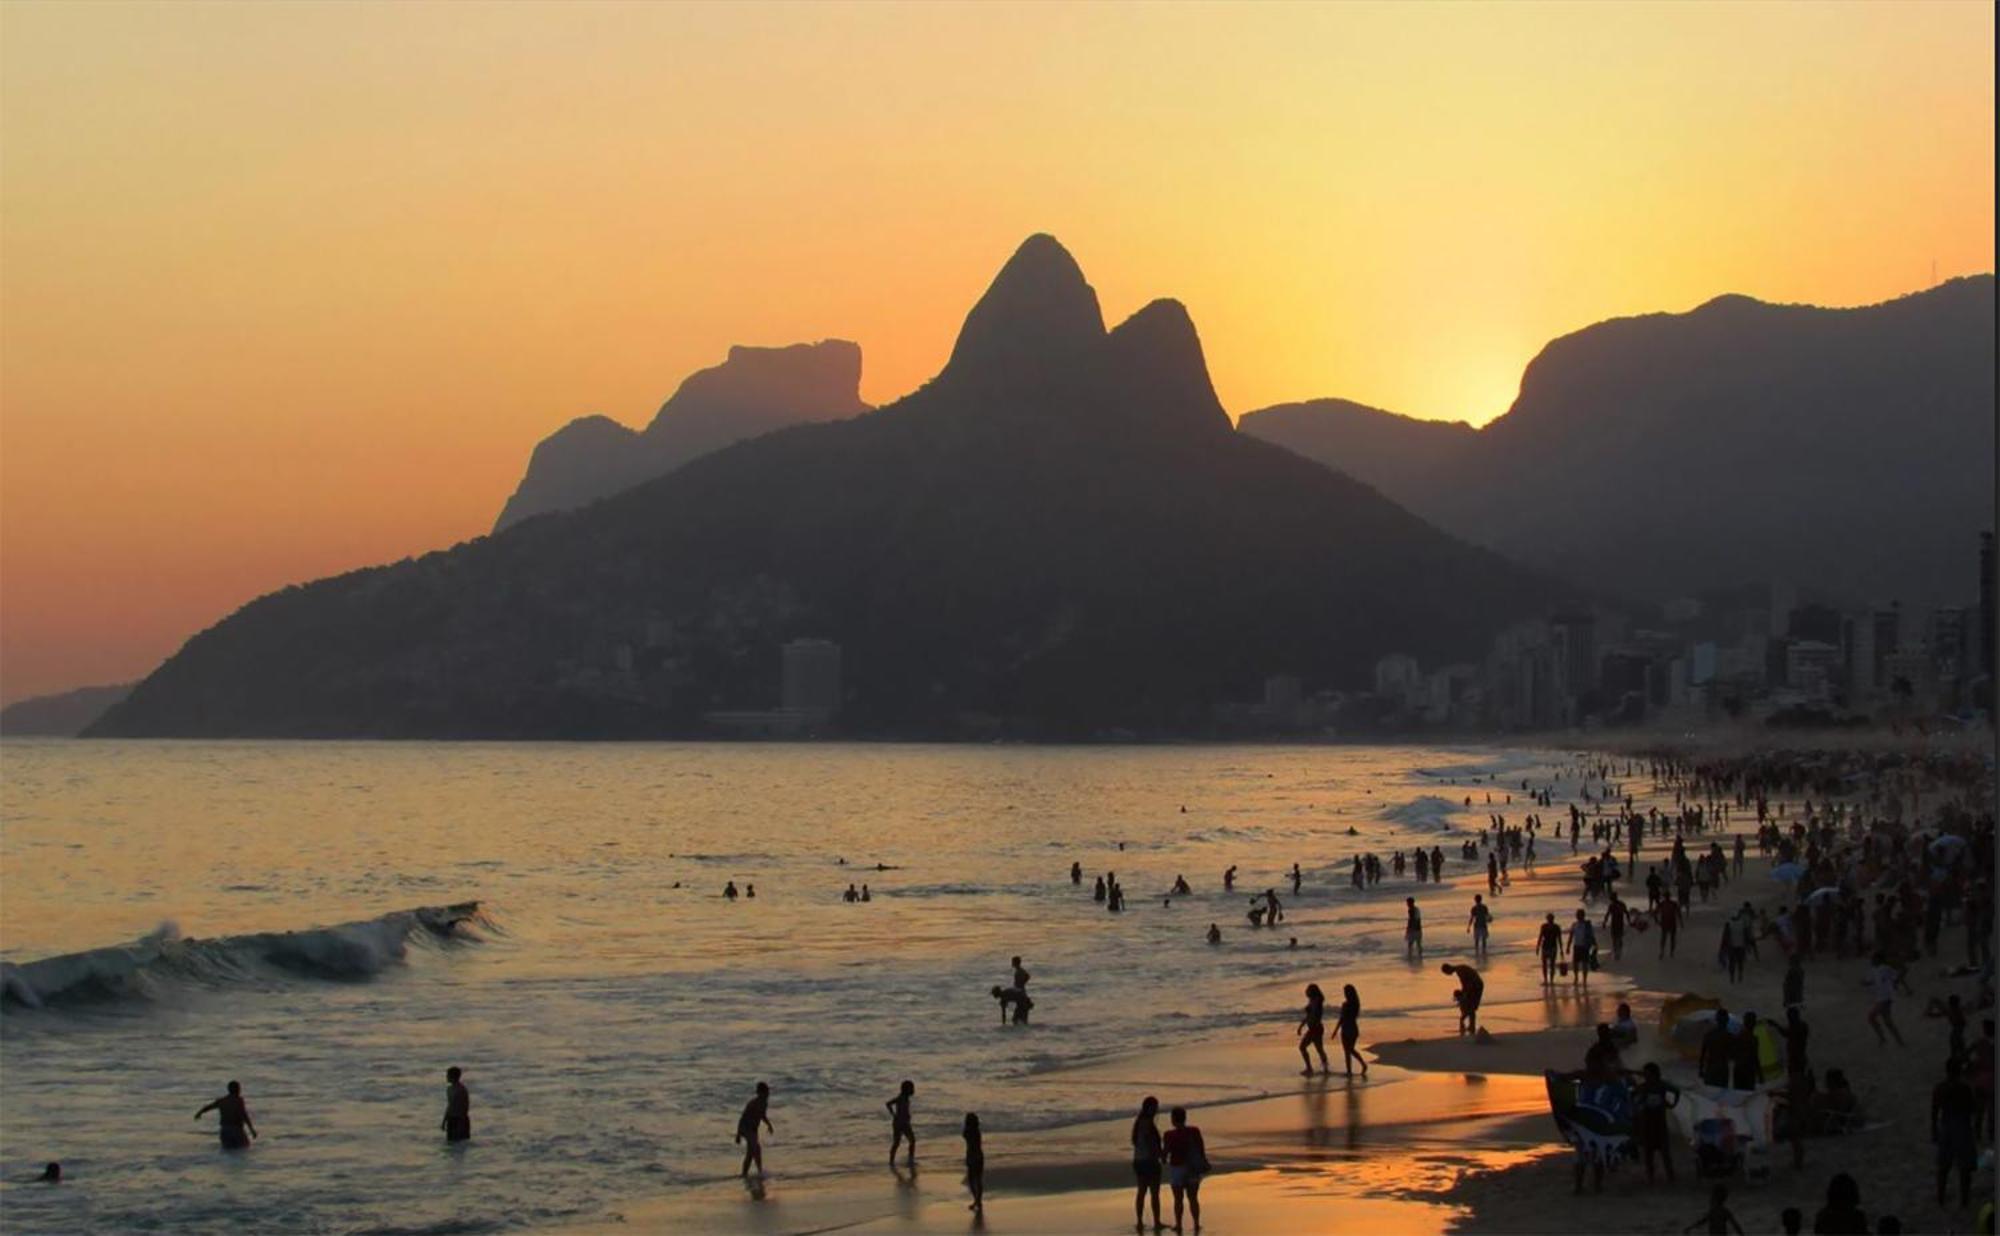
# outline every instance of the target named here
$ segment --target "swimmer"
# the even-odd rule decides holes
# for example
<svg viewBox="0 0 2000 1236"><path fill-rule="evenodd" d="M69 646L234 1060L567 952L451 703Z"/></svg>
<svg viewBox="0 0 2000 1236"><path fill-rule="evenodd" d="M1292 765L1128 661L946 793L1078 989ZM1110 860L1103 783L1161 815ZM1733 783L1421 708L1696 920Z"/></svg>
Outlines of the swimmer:
<svg viewBox="0 0 2000 1236"><path fill-rule="evenodd" d="M242 1095L240 1083L232 1079L227 1085L227 1094L200 1107L194 1115L197 1120L211 1109L217 1111L220 1124L219 1129L222 1148L226 1150L239 1150L248 1148L251 1139L259 1137Z"/></svg>
<svg viewBox="0 0 2000 1236"><path fill-rule="evenodd" d="M462 1081L462 1070L457 1066L451 1066L446 1070L447 1086L447 1102L441 1126L449 1142L462 1142L470 1139L469 1091Z"/></svg>

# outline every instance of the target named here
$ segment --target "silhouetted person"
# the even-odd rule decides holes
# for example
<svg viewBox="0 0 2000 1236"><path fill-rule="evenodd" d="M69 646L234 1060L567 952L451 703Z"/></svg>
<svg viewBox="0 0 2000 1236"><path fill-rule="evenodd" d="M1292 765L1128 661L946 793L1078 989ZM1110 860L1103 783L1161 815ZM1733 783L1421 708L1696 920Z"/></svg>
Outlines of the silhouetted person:
<svg viewBox="0 0 2000 1236"><path fill-rule="evenodd" d="M1467 928L1473 936L1475 956L1483 959L1487 955L1490 930L1491 912L1484 902L1483 896L1475 894L1474 904L1469 913Z"/></svg>
<svg viewBox="0 0 2000 1236"><path fill-rule="evenodd" d="M1297 896L1300 892L1302 881L1302 873L1299 864L1295 861L1290 874L1293 894Z"/></svg>
<svg viewBox="0 0 2000 1236"><path fill-rule="evenodd" d="M907 1161L913 1168L916 1142L911 1117L911 1102L915 1089L913 1081L903 1080L898 1095L884 1103L892 1118L892 1145L889 1154L889 1162L893 1167L897 1151L906 1139L908 1143Z"/></svg>
<svg viewBox="0 0 2000 1236"><path fill-rule="evenodd" d="M1940 1207L1946 1204L1947 1179L1953 1167L1957 1168L1959 1183L1959 1204L1962 1209L1970 1204L1970 1181L1977 1155L1975 1120L1981 1100L1972 1086L1963 1080L1963 1061L1955 1056L1947 1060L1945 1080L1934 1088L1930 1113L1931 1135L1936 1147L1937 1202Z"/></svg>
<svg viewBox="0 0 2000 1236"><path fill-rule="evenodd" d="M1816 1236L1869 1236L1869 1225L1865 1212L1861 1210L1858 1184L1851 1175L1844 1172L1835 1174L1828 1182L1826 1204L1816 1213L1812 1230Z"/></svg>
<svg viewBox="0 0 2000 1236"><path fill-rule="evenodd" d="M767 1114L771 1088L761 1080L755 1087L755 1096L745 1107L740 1115L735 1140L745 1144L745 1153L739 1176L746 1178L753 1163L760 1178L764 1175L760 1134L760 1129L775 1132Z"/></svg>
<svg viewBox="0 0 2000 1236"><path fill-rule="evenodd" d="M1742 1027L1732 1046L1732 1089L1753 1091L1763 1082L1760 1043L1756 1032L1757 1020L1754 1012L1744 1012Z"/></svg>
<svg viewBox="0 0 2000 1236"><path fill-rule="evenodd" d="M1201 1181L1208 1169L1205 1147L1199 1127L1188 1125L1186 1109L1177 1106L1170 1113L1171 1128L1163 1138L1163 1148L1167 1159L1169 1183L1174 1197L1175 1231L1182 1231L1182 1213L1184 1200L1197 1232L1201 1226L1198 1194Z"/></svg>
<svg viewBox="0 0 2000 1236"><path fill-rule="evenodd" d="M1406 897L1406 959L1413 958L1421 962L1423 954L1422 933L1422 917L1413 897Z"/></svg>
<svg viewBox="0 0 2000 1236"><path fill-rule="evenodd" d="M983 1181L984 1161L982 1132L977 1114L969 1112L965 1115L962 1133L965 1144L966 1183L973 1199L969 1208L975 1212L983 1212Z"/></svg>
<svg viewBox="0 0 2000 1236"><path fill-rule="evenodd" d="M1211 945L1219 945L1222 941L1222 934L1217 924L1212 922L1206 935L1207 942Z"/></svg>
<svg viewBox="0 0 2000 1236"><path fill-rule="evenodd" d="M738 891L732 880L726 883L725 889L723 894L726 899L733 900L737 899L738 895Z"/></svg>
<svg viewBox="0 0 2000 1236"><path fill-rule="evenodd" d="M37 1178L38 1182L53 1184L62 1183L62 1169L59 1162L52 1161L47 1163L41 1175Z"/></svg>
<svg viewBox="0 0 2000 1236"><path fill-rule="evenodd" d="M1081 862L1073 862L1070 874L1073 885L1080 885L1082 876ZM972 1121L971 1128L976 1135L977 1129L976 1116Z"/></svg>
<svg viewBox="0 0 2000 1236"><path fill-rule="evenodd" d="M1703 1037L1699 1046L1698 1073L1704 1084L1724 1088L1729 1086L1731 1065L1736 1039L1729 1029L1726 1009L1719 1008L1715 1010L1713 1026Z"/></svg>
<svg viewBox="0 0 2000 1236"><path fill-rule="evenodd" d="M1476 1033L1476 1013L1483 996L1484 980L1476 969L1469 965L1445 963L1440 969L1446 976L1456 976L1460 986L1452 995L1458 1009L1460 1033Z"/></svg>
<svg viewBox="0 0 2000 1236"><path fill-rule="evenodd" d="M1024 992L1031 977L1022 964L1022 958L1018 955L1011 957L1012 979L1012 985L1016 990Z"/></svg>
<svg viewBox="0 0 2000 1236"><path fill-rule="evenodd" d="M1346 1075L1352 1077L1354 1063L1360 1062L1363 1077L1367 1077L1368 1065L1356 1048L1358 1037L1358 1023L1361 1007L1356 988L1350 984L1344 986L1342 1003L1338 1011L1337 1029L1342 1047Z"/></svg>
<svg viewBox="0 0 2000 1236"><path fill-rule="evenodd" d="M1672 1158L1668 1111L1679 1104L1680 1089L1663 1078L1659 1064L1650 1062L1643 1067L1643 1078L1634 1095L1635 1117L1635 1137L1649 1182L1653 1181L1655 1156L1663 1163L1667 1180L1671 1183L1675 1180L1675 1170Z"/></svg>
<svg viewBox="0 0 2000 1236"><path fill-rule="evenodd" d="M248 1148L250 1140L258 1136L242 1095L240 1083L232 1079L227 1084L227 1094L200 1107L194 1115L197 1120L212 1109L218 1113L221 1147L226 1150L239 1150Z"/></svg>
<svg viewBox="0 0 2000 1236"><path fill-rule="evenodd" d="M1234 886L1235 876L1237 869L1236 865L1231 865L1224 873L1223 879L1225 891L1233 891Z"/></svg>
<svg viewBox="0 0 2000 1236"><path fill-rule="evenodd" d="M458 1066L451 1066L446 1070L447 1086L447 1102L441 1125L448 1142L460 1142L468 1140L471 1136L469 1110L470 1101L468 1089L461 1080L462 1072Z"/></svg>
<svg viewBox="0 0 2000 1236"><path fill-rule="evenodd" d="M1135 1206L1135 1229L1143 1229L1145 1201L1150 1194L1155 1231L1162 1229L1160 1198L1163 1154L1161 1137L1156 1124L1159 1103L1156 1097L1146 1096L1131 1129L1133 1168L1136 1181Z"/></svg>
<svg viewBox="0 0 2000 1236"><path fill-rule="evenodd" d="M1330 1073L1330 1067L1323 1043L1324 1037L1323 1017L1325 996L1317 984L1308 984L1305 990L1307 1001L1302 1019L1294 1032L1301 1036L1297 1047L1305 1065L1303 1075L1311 1077L1313 1073L1310 1049L1317 1049L1322 1073Z"/></svg>
<svg viewBox="0 0 2000 1236"><path fill-rule="evenodd" d="M1712 1189L1707 1210L1699 1217L1684 1228L1684 1235L1704 1226L1709 1236L1728 1236L1732 1232L1739 1236L1743 1236L1743 1229L1726 1205L1728 1190L1724 1185L1715 1185Z"/></svg>

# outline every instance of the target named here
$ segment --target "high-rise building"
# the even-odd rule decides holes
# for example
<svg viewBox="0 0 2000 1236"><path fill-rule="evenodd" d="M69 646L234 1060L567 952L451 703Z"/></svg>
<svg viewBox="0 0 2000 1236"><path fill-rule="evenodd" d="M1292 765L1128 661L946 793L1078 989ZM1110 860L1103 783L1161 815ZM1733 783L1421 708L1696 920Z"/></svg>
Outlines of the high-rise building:
<svg viewBox="0 0 2000 1236"><path fill-rule="evenodd" d="M1979 597L1978 612L1980 628L1977 644L1978 654L1978 672L1991 677L1995 670L1996 583L1995 578L1995 543L1993 531L1981 533L1979 568Z"/></svg>
<svg viewBox="0 0 2000 1236"><path fill-rule="evenodd" d="M823 720L832 717L840 708L842 684L842 662L840 645L828 640L808 638L789 641L782 647L782 709Z"/></svg>
<svg viewBox="0 0 2000 1236"><path fill-rule="evenodd" d="M1887 685L1886 662L1902 649L1901 635L1902 619L1900 603L1892 602L1888 607L1875 609L1870 616L1872 639L1870 645L1872 657L1870 680L1879 689Z"/></svg>

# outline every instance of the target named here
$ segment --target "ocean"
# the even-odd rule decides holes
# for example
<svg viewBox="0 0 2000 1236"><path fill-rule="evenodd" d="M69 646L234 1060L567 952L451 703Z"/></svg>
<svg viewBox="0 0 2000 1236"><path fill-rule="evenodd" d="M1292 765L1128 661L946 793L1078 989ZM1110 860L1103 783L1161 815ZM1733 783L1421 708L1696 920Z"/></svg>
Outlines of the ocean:
<svg viewBox="0 0 2000 1236"><path fill-rule="evenodd" d="M1011 1137L1130 1113L1132 1089L1065 1073L1137 1051L1253 1032L1289 1035L1303 984L1401 957L1403 879L1357 893L1346 878L1354 853L1439 844L1462 875L1451 834L1480 829L1524 776L1546 779L1551 753L1466 747L1234 746L1121 747L9 741L0 750L0 1097L0 1213L11 1230L478 1231L561 1225L736 1174L735 1118L759 1079L773 1087L767 1166L793 1183L875 1165L887 1150L886 1098L913 1079L919 1138L952 1154L962 1112L979 1111L991 1156L1004 1157ZM213 1117L189 1116L238 1078L262 1137L249 1155L219 1154ZM439 1131L446 1066L462 1066L473 1097L473 1143L447 1149ZM1033 976L1032 1026L1004 1026L990 993L1018 953ZM1434 983L1370 990L1371 1019L1440 1003ZM1243 917L1250 894L1269 888L1287 905L1286 924L1255 932ZM1092 877L1109 870L1128 891L1125 914L1092 900ZM71 1182L56 1190L21 1183L58 1159ZM1215 1101L1270 1088L1220 1077ZM1464 910L1455 898L1431 920L1454 936ZM1162 902L1181 874L1195 892Z"/></svg>

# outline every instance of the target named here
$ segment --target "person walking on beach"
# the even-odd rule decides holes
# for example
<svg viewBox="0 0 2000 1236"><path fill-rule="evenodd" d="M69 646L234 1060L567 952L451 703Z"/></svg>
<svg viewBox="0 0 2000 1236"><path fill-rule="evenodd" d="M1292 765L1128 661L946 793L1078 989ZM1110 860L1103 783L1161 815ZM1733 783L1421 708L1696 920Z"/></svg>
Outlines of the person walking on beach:
<svg viewBox="0 0 2000 1236"><path fill-rule="evenodd" d="M1681 919L1680 905L1671 898L1663 898L1655 913L1655 920L1659 930L1658 958L1662 959L1677 955L1677 937Z"/></svg>
<svg viewBox="0 0 2000 1236"><path fill-rule="evenodd" d="M1715 1010L1712 1028L1704 1036L1699 1046L1698 1074L1704 1084L1720 1088L1728 1088L1734 1049L1734 1036L1729 1029L1729 1021L1726 1009L1719 1008Z"/></svg>
<svg viewBox="0 0 2000 1236"><path fill-rule="evenodd" d="M1346 1075L1351 1078L1353 1074L1353 1064L1360 1062L1363 1078L1368 1075L1368 1064L1356 1048L1359 1030L1358 1023L1361 1007L1356 988L1350 984L1344 986L1342 1003L1339 1009L1337 1027L1342 1047Z"/></svg>
<svg viewBox="0 0 2000 1236"><path fill-rule="evenodd" d="M1952 1168L1957 1168L1959 1183L1959 1207L1969 1206L1970 1182L1977 1154L1975 1117L1980 1104L1979 1096L1963 1078L1963 1062L1954 1056L1946 1062L1945 1080L1934 1088L1930 1114L1931 1135L1936 1147L1936 1173L1937 1203L1942 1208L1946 1203L1947 1180Z"/></svg>
<svg viewBox="0 0 2000 1236"><path fill-rule="evenodd" d="M1559 964L1563 951L1563 933L1552 912L1548 912L1538 932L1536 950L1540 961L1543 986L1550 986L1555 983Z"/></svg>
<svg viewBox="0 0 2000 1236"><path fill-rule="evenodd" d="M1305 990L1307 1001L1301 1022L1294 1032L1301 1036L1298 1049L1305 1065L1302 1075L1310 1077L1313 1073L1310 1049L1317 1049L1322 1074L1330 1074L1330 1067L1323 1043L1324 1035L1323 1019L1325 996L1317 984L1308 984Z"/></svg>
<svg viewBox="0 0 2000 1236"><path fill-rule="evenodd" d="M441 1125L448 1142L455 1143L470 1140L469 1091L462 1081L462 1070L457 1066L451 1066L446 1070L447 1086L447 1102Z"/></svg>
<svg viewBox="0 0 2000 1236"><path fill-rule="evenodd" d="M225 1095L211 1101L197 1110L194 1117L198 1120L211 1109L218 1113L221 1148L227 1150L242 1150L248 1148L251 1140L258 1136L238 1081L232 1080L227 1083Z"/></svg>
<svg viewBox="0 0 2000 1236"><path fill-rule="evenodd" d="M1613 890L1609 895L1609 903L1605 913L1603 922L1609 931L1610 935L1614 960L1622 959L1622 951L1630 909Z"/></svg>
<svg viewBox="0 0 2000 1236"><path fill-rule="evenodd" d="M1888 1041L1883 1032L1885 1028L1899 1046L1904 1046L1904 1041L1892 1018L1892 1012L1897 976L1895 968L1888 964L1882 952L1872 956L1872 968L1867 983L1871 987L1873 1002L1867 1015L1868 1026L1874 1031L1879 1047Z"/></svg>
<svg viewBox="0 0 2000 1236"><path fill-rule="evenodd" d="M1151 1197L1154 1231L1163 1230L1160 1200L1163 1152L1162 1139L1156 1124L1159 1103L1156 1097L1146 1096L1131 1129L1133 1169L1137 1185L1135 1196L1135 1230L1144 1230L1144 1211L1147 1198Z"/></svg>
<svg viewBox="0 0 2000 1236"><path fill-rule="evenodd" d="M1475 894L1474 903L1469 914L1467 928L1473 936L1475 956L1482 960L1486 959L1488 952L1488 945L1491 917L1491 912L1484 902L1482 895Z"/></svg>
<svg viewBox="0 0 2000 1236"><path fill-rule="evenodd" d="M1453 993L1453 999L1458 1009L1459 1020L1458 1033L1477 1034L1476 1013L1483 996L1484 982L1478 971L1470 965L1446 963L1440 968L1446 976L1456 976L1460 988Z"/></svg>
<svg viewBox="0 0 2000 1236"><path fill-rule="evenodd" d="M979 1119L976 1113L969 1112L965 1115L962 1133L965 1144L966 1183L973 1199L968 1208L977 1214L983 1212L983 1178L984 1166L983 1139Z"/></svg>
<svg viewBox="0 0 2000 1236"><path fill-rule="evenodd" d="M1406 959L1413 959L1419 962L1423 961L1422 927L1421 914L1413 897L1406 897Z"/></svg>
<svg viewBox="0 0 2000 1236"><path fill-rule="evenodd" d="M1573 985L1587 985L1589 971L1595 966L1595 929L1584 909L1578 909L1569 936L1571 975Z"/></svg>
<svg viewBox="0 0 2000 1236"><path fill-rule="evenodd" d="M1656 1155L1663 1165L1666 1178L1670 1184L1676 1180L1671 1151L1672 1139L1669 1132L1668 1111L1679 1104L1680 1089L1664 1079L1657 1063L1649 1062L1644 1066L1641 1083L1634 1096L1636 1112L1635 1133L1649 1184L1654 1180L1654 1160Z"/></svg>
<svg viewBox="0 0 2000 1236"><path fill-rule="evenodd" d="M1731 1047L1732 1089L1748 1091L1757 1089L1763 1081L1761 1061L1761 1046L1757 1032L1757 1018L1755 1012L1744 1012L1741 1028Z"/></svg>
<svg viewBox="0 0 2000 1236"><path fill-rule="evenodd" d="M1186 1109L1177 1106L1170 1113L1171 1128L1164 1137L1163 1146L1168 1165L1169 1182L1173 1193L1176 1232L1182 1231L1182 1216L1184 1200L1195 1231L1201 1231L1201 1220L1198 1196L1201 1180L1209 1169L1203 1139L1199 1128L1188 1124Z"/></svg>
<svg viewBox="0 0 2000 1236"><path fill-rule="evenodd" d="M764 1174L760 1136L760 1129L775 1132L767 1113L771 1089L766 1082L761 1081L756 1084L754 1097L745 1107L740 1115L735 1140L745 1144L745 1153L739 1177L747 1178L753 1162L761 1179Z"/></svg>
<svg viewBox="0 0 2000 1236"><path fill-rule="evenodd" d="M897 1151L906 1139L908 1143L907 1160L909 1166L913 1168L916 1142L911 1118L911 1103L915 1088L913 1082L906 1079L901 1084L898 1094L884 1104L892 1117L892 1144L889 1156L890 1166L894 1166Z"/></svg>

